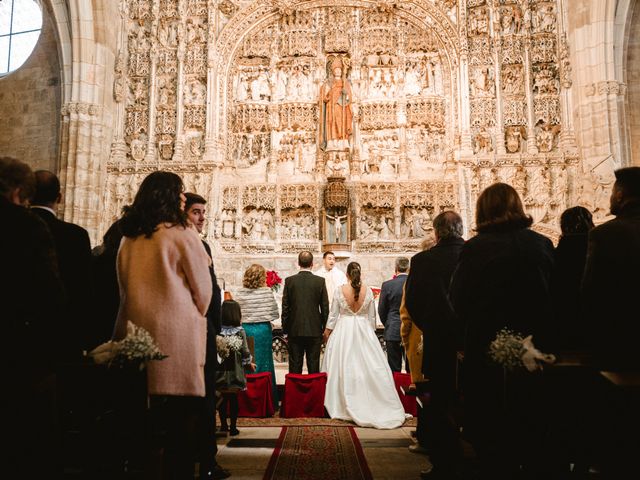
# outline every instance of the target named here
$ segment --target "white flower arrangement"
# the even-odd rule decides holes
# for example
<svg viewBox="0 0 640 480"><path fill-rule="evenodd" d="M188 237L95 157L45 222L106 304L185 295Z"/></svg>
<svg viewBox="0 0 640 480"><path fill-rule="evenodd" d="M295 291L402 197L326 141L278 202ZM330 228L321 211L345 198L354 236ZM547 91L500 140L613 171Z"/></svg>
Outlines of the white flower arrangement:
<svg viewBox="0 0 640 480"><path fill-rule="evenodd" d="M507 328L502 328L497 334L495 339L491 342L489 350L489 356L493 362L501 366L510 371L514 370L522 366L522 356L525 350L523 345L524 337L520 334L512 331Z"/></svg>
<svg viewBox="0 0 640 480"><path fill-rule="evenodd" d="M232 335L226 336L218 335L216 338L217 352L219 357L223 361L230 356L231 352L241 352L243 344L243 341L241 337L237 335Z"/></svg>
<svg viewBox="0 0 640 480"><path fill-rule="evenodd" d="M531 334L526 337L516 332L504 328L497 333L495 340L490 343L489 354L490 358L497 364L510 371L525 367L527 371L531 372L542 369L542 363L552 364L557 360L553 354L545 354L536 349L533 343Z"/></svg>
<svg viewBox="0 0 640 480"><path fill-rule="evenodd" d="M144 368L145 362L155 360L162 360L168 357L162 353L149 332L143 328L128 321L127 328L127 335L122 341L110 341L95 348L89 355L93 358L96 363L101 364L116 365L121 367L128 365L139 365L140 369Z"/></svg>

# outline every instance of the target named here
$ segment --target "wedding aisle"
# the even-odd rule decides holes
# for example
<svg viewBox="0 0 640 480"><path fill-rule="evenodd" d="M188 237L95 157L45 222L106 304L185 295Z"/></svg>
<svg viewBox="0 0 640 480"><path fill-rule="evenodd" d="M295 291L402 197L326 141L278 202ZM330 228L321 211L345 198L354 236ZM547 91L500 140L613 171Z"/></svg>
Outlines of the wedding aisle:
<svg viewBox="0 0 640 480"><path fill-rule="evenodd" d="M409 452L407 448L411 443L410 432L414 427L404 427L393 430L380 430L356 427L328 425L318 426L314 419L301 419L297 426L274 426L252 427L238 425L241 433L238 437L218 438L219 448L218 461L231 471L234 479L254 480L267 479L311 479L316 477L301 473L301 468L310 473L319 472L321 462L326 473L317 477L331 480L356 478L382 480L402 478L419 478L419 472L427 467L427 457ZM340 452L331 460L331 452ZM279 445L280 451L273 455Z"/></svg>
<svg viewBox="0 0 640 480"><path fill-rule="evenodd" d="M362 447L353 427L310 426L306 427L283 427L277 443L264 476L264 480L292 480L302 478L309 480L322 480L340 478L356 480L371 480L372 476L363 454Z"/></svg>

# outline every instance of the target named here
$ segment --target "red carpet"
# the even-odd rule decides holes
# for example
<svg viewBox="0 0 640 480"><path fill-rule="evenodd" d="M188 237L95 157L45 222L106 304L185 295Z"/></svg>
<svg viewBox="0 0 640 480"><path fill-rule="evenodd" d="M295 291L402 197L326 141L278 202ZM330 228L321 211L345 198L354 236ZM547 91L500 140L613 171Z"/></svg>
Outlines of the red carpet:
<svg viewBox="0 0 640 480"><path fill-rule="evenodd" d="M283 427L263 480L336 480L340 479L349 480L373 480L365 459L362 448L353 427L334 427L326 426L288 427Z"/></svg>
<svg viewBox="0 0 640 480"><path fill-rule="evenodd" d="M237 423L237 427L271 427L294 426L352 426L356 425L352 422L328 418L284 418L280 417L280 413L277 411L273 417L262 418L242 417L238 418ZM414 417L406 420L403 427L415 427L417 424L417 419ZM216 425L220 425L219 417Z"/></svg>

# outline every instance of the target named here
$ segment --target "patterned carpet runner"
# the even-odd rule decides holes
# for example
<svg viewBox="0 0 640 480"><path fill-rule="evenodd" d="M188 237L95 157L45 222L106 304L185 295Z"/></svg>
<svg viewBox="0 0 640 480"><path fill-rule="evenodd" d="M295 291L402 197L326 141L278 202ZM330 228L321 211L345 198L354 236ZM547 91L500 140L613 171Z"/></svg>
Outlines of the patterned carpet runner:
<svg viewBox="0 0 640 480"><path fill-rule="evenodd" d="M353 427L313 426L299 427L293 426L283 427L263 480L336 480L341 479L348 480L372 480L371 473L367 465L360 442Z"/></svg>
<svg viewBox="0 0 640 480"><path fill-rule="evenodd" d="M281 418L278 411L274 416L265 418L239 417L237 421L238 427L270 427L293 426L354 426L353 422L327 418ZM403 427L415 427L417 424L417 418L409 418L404 423ZM216 424L220 425L219 417Z"/></svg>

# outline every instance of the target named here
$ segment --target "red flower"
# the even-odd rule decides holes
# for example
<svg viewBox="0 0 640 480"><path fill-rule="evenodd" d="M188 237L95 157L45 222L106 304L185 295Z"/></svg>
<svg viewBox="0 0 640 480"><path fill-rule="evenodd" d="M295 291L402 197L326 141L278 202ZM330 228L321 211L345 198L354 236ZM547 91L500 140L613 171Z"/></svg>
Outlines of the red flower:
<svg viewBox="0 0 640 480"><path fill-rule="evenodd" d="M279 290L281 283L282 285L282 280L281 278L276 271L270 270L266 272L266 283L269 288L276 292Z"/></svg>

